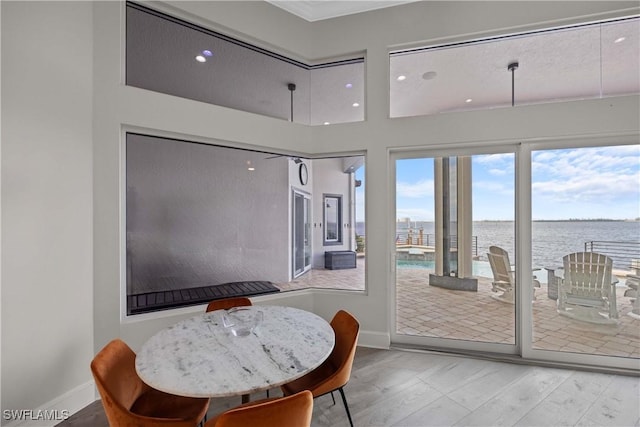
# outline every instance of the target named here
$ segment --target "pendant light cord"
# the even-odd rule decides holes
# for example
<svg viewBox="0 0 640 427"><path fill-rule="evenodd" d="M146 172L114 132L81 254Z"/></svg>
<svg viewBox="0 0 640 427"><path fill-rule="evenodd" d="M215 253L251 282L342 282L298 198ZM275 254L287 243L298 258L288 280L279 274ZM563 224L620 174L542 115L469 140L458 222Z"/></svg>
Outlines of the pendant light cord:
<svg viewBox="0 0 640 427"><path fill-rule="evenodd" d="M508 65L508 70L511 71L512 77L512 106L516 105L515 104L515 70L519 68L519 63L517 62L513 62Z"/></svg>
<svg viewBox="0 0 640 427"><path fill-rule="evenodd" d="M293 99L293 93L296 89L296 85L292 83L288 83L288 88L290 92L290 121L293 122L293 114L294 110Z"/></svg>

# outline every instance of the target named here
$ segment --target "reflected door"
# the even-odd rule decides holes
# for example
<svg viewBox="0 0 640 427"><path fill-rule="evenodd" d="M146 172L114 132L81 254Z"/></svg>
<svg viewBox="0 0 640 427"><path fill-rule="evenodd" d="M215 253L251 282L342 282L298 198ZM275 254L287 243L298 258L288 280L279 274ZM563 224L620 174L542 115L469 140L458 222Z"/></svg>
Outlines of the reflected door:
<svg viewBox="0 0 640 427"><path fill-rule="evenodd" d="M311 266L310 207L310 199L309 195L294 190L293 195L293 246L292 250L293 258L293 276L296 277L307 271Z"/></svg>

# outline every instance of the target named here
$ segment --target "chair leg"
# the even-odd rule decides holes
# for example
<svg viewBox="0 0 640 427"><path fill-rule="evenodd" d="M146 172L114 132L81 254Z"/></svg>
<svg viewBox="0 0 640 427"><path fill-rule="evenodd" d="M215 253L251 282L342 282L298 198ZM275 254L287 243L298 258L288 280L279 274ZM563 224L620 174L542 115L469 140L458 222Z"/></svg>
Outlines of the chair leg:
<svg viewBox="0 0 640 427"><path fill-rule="evenodd" d="M342 387L341 386L338 390L340 391L342 397L343 403L345 407L350 424L351 427L353 427L353 423L350 412L348 406L344 391Z"/></svg>
<svg viewBox="0 0 640 427"><path fill-rule="evenodd" d="M334 391L330 392L333 402L333 406L334 405L336 404L335 399L333 392Z"/></svg>

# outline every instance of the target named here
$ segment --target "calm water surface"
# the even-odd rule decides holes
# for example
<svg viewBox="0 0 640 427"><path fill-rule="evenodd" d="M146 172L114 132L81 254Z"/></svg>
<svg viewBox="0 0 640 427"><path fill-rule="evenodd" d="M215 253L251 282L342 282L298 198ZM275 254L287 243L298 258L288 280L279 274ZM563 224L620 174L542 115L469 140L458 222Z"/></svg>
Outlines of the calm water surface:
<svg viewBox="0 0 640 427"><path fill-rule="evenodd" d="M585 243L592 241L640 241L640 221L555 221L551 222L533 222L532 229L532 267L558 267L562 265L562 257L566 254L585 250ZM473 235L477 237L477 253L481 260L487 260L486 254L490 245L494 245L502 247L508 251L511 256L511 263L515 262L514 238L515 234L514 222L508 221L479 221L473 223ZM415 235L421 226L424 230L424 235L434 234L434 222L411 222ZM628 269L628 259L625 263L614 258L614 268ZM406 231L406 224L398 224L398 232ZM359 224L358 234L363 233L363 227ZM640 259L640 253L633 257Z"/></svg>

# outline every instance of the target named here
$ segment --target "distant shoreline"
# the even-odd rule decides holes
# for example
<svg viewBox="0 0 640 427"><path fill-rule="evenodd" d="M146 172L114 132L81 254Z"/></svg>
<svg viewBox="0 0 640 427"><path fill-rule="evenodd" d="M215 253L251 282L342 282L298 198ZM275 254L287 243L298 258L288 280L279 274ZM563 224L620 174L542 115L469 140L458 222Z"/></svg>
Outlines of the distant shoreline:
<svg viewBox="0 0 640 427"><path fill-rule="evenodd" d="M559 219L555 220L545 219L535 219L531 222L636 222L640 221L640 218L634 219L608 219L604 218L592 219L577 219L572 218L568 219ZM481 220L473 222L514 222L511 220L495 220L497 221L491 220Z"/></svg>
<svg viewBox="0 0 640 427"><path fill-rule="evenodd" d="M577 219L572 218L568 219L535 219L531 222L640 222L640 218L632 219L608 219L604 218L590 219ZM485 220L473 220L473 222L514 222L514 220L500 220L489 219ZM432 221L423 221L419 220L415 221L411 220L410 223L423 222L434 222ZM397 223L406 223L408 222L399 220L398 219ZM360 223L364 223L364 221L357 221Z"/></svg>

